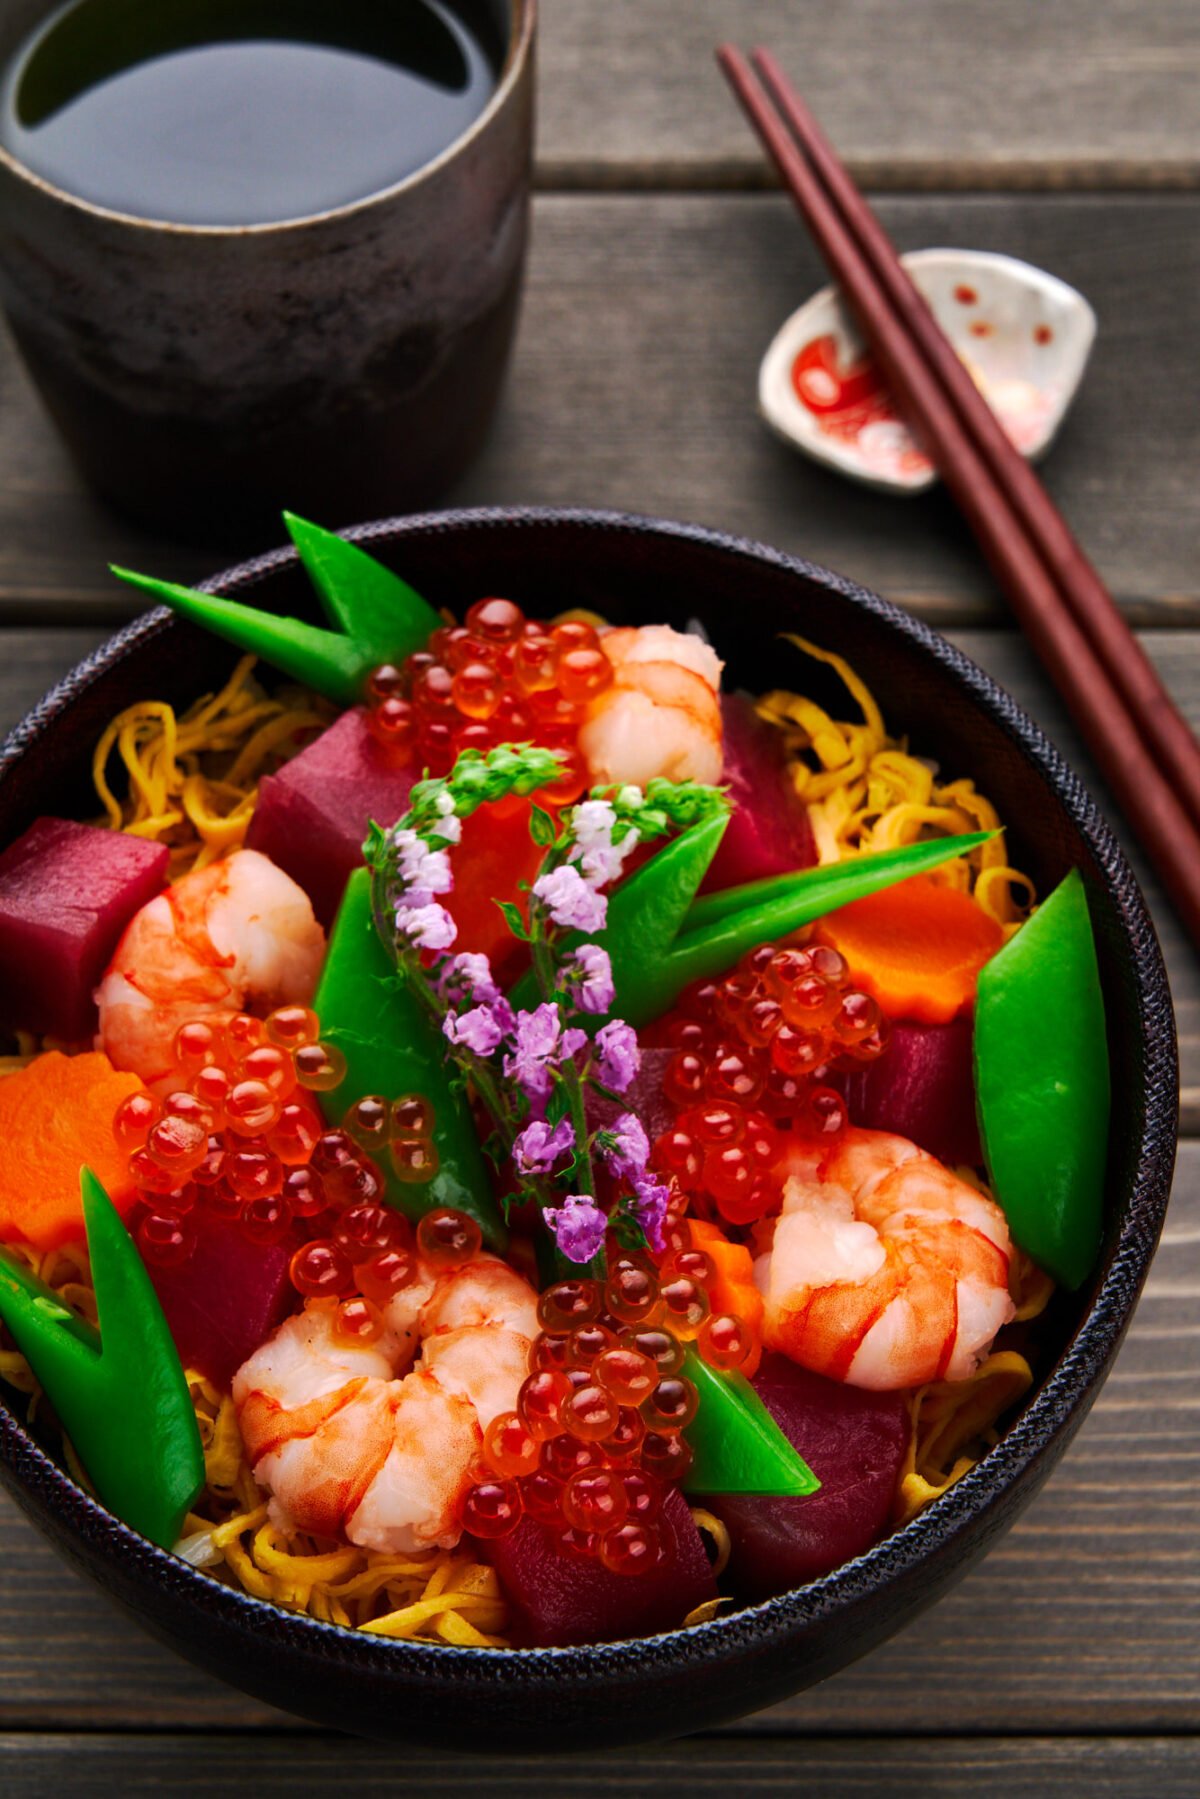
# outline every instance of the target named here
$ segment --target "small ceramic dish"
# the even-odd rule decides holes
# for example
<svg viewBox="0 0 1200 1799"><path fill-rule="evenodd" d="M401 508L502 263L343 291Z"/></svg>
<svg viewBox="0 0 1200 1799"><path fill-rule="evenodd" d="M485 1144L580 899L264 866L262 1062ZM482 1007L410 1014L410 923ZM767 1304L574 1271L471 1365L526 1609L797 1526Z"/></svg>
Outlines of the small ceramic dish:
<svg viewBox="0 0 1200 1799"><path fill-rule="evenodd" d="M1053 441L1082 378L1096 332L1096 316L1084 297L1062 281L1032 265L1004 255L954 249L926 249L900 258L1017 448L1031 460L1040 457ZM789 317L774 338L759 368L759 407L766 421L779 435L809 455L860 482L887 491L916 493L935 483L936 470L901 418L837 289L826 286Z"/></svg>
<svg viewBox="0 0 1200 1799"><path fill-rule="evenodd" d="M460 610L484 592L511 594L538 617L571 602L622 623L701 621L728 661L728 685L759 691L779 680L780 632L793 631L839 650L885 703L890 726L947 767L971 774L1009 821L1012 858L1046 892L1074 867L1087 881L1097 938L1114 1080L1103 1252L1092 1276L1048 1313L1035 1386L995 1446L939 1500L862 1555L805 1586L662 1635L576 1647L499 1650L391 1640L288 1611L221 1583L130 1530L82 1489L24 1421L24 1401L0 1389L0 1482L64 1556L166 1644L220 1678L327 1727L490 1754L610 1748L711 1727L826 1677L919 1615L999 1537L1039 1490L1088 1412L1128 1325L1162 1226L1175 1154L1178 1076L1171 1002L1158 943L1135 878L1093 801L1038 728L984 672L924 624L833 572L745 541L691 526L601 512L500 509L381 521L348 534L411 581L435 604ZM46 811L86 816L96 805L90 779L92 746L112 714L149 692L177 705L227 677L236 652L160 608L134 621L66 676L0 746L0 847ZM312 593L291 548L260 557L209 582L209 591L312 617ZM1014 1618L1009 1653L1028 1653Z"/></svg>

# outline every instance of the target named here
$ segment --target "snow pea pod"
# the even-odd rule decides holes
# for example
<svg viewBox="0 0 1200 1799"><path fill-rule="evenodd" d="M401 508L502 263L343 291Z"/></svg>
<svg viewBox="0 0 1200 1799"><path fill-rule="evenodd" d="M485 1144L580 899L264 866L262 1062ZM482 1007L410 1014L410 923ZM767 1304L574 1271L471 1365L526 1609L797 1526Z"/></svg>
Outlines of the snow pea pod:
<svg viewBox="0 0 1200 1799"><path fill-rule="evenodd" d="M1100 1248L1111 1086L1103 999L1086 894L1079 870L1073 869L1026 923L981 970L977 989L974 1040L975 1086L982 1142L993 1190L1018 1245L1063 1284L1076 1289L1089 1274Z"/></svg>
<svg viewBox="0 0 1200 1799"><path fill-rule="evenodd" d="M696 899L696 895L726 827L727 815L716 815L678 835L610 895L606 928L597 938L610 955L616 992L613 1012L638 1028L667 1012L688 984L724 973L755 945L795 930L824 914L979 847L995 833L975 833L933 840L774 877ZM533 984L527 976L512 992L513 1004L527 1006L537 1003Z"/></svg>
<svg viewBox="0 0 1200 1799"><path fill-rule="evenodd" d="M747 1379L735 1373L719 1373L708 1366L691 1346L685 1354L684 1373L695 1384L699 1398L698 1410L685 1435L695 1457L682 1485L689 1494L737 1493L779 1497L803 1497L818 1491L820 1482L787 1438Z"/></svg>
<svg viewBox="0 0 1200 1799"><path fill-rule="evenodd" d="M415 1220L434 1207L451 1207L475 1218L489 1247L502 1250L508 1235L495 1203L472 1117L463 1094L452 1087L444 1042L385 951L373 921L370 873L365 867L352 874L335 922L314 1003L321 1025L322 1038L336 1044L346 1057L346 1075L337 1088L318 1096L327 1119L338 1124L352 1106L367 1095L382 1094L390 1100L416 1092L430 1100L435 1116L433 1139L440 1163L433 1179L421 1184L402 1182L385 1166L390 1203Z"/></svg>
<svg viewBox="0 0 1200 1799"><path fill-rule="evenodd" d="M73 1312L13 1254L0 1250L0 1315L50 1399L101 1501L122 1521L165 1549L177 1542L185 1514L204 1486L204 1459L196 1417L179 1357L148 1273L122 1221L95 1175L84 1167L80 1174L83 1211L100 1324L99 1331Z"/></svg>
<svg viewBox="0 0 1200 1799"><path fill-rule="evenodd" d="M285 521L332 626L332 630L116 567L112 572L188 619L246 651L257 654L294 679L346 707L361 701L367 675L382 663L399 662L423 645L442 620L435 610L402 579L348 540L285 512Z"/></svg>

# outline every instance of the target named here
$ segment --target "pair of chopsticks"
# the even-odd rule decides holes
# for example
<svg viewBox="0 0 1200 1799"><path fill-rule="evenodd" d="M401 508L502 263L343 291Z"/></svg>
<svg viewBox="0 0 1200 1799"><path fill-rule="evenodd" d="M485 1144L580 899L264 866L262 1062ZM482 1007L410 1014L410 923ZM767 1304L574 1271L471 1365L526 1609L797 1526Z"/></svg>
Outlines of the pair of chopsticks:
<svg viewBox="0 0 1200 1799"><path fill-rule="evenodd" d="M807 222L907 421L916 432L975 535L1029 640L1064 699L1082 737L1165 886L1194 943L1200 947L1200 746L1033 470L1009 440L897 257L894 248L805 105L768 52L757 50L751 63L732 45L723 45L716 59Z"/></svg>

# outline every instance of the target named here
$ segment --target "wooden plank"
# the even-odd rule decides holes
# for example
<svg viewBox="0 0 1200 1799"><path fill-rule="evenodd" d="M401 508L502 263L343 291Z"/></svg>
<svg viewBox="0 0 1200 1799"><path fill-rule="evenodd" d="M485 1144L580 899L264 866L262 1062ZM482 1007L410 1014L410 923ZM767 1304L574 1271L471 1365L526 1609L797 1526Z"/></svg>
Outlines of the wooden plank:
<svg viewBox="0 0 1200 1799"><path fill-rule="evenodd" d="M1001 617L993 587L946 496L885 498L821 469L770 436L754 409L758 360L782 318L824 279L815 253L781 196L730 196L544 197L537 206L528 292L512 375L488 448L449 500L470 503L586 503L689 518L756 537L845 571L944 624ZM1101 336L1080 399L1044 471L1048 485L1115 592L1139 621L1166 624L1200 620L1200 590L1194 553L1200 515L1200 412L1180 371L1191 366L1200 320L1200 199L1186 198L928 196L888 200L880 210L903 247L954 242L1010 252L1055 270L1090 295L1101 317ZM191 581L231 558L147 537L84 495L6 342L0 348L0 620L65 623L127 615L137 602L106 573L110 560Z"/></svg>
<svg viewBox="0 0 1200 1799"><path fill-rule="evenodd" d="M855 1732L868 1720L873 1733L1200 1730L1200 1459L1197 1434L1200 1345L1194 1310L1200 1287L1200 1143L1184 1144L1167 1229L1136 1318L1109 1381L1075 1443L1044 1491L985 1562L917 1624L826 1684L746 1720L736 1729L749 1734ZM8 1498L0 1500L0 1729L219 1729L278 1727L280 1715L192 1670L152 1642L58 1560Z"/></svg>
<svg viewBox="0 0 1200 1799"><path fill-rule="evenodd" d="M1012 1792L1062 1799L1121 1799L1132 1793L1154 1793L1157 1799L1193 1799L1198 1745L1190 1738L947 1738L922 1743L860 1736L806 1743L799 1762L795 1743L697 1738L671 1745L571 1758L533 1755L480 1759L325 1737L297 1741L270 1735L253 1738L210 1733L204 1740L169 1734L140 1739L109 1733L84 1736L11 1736L0 1739L0 1776L9 1799L42 1799L46 1793L90 1799L98 1793L197 1795L246 1792L284 1797L338 1790L348 1781L359 1799L382 1799L401 1790L428 1798L486 1791L500 1799L519 1799L532 1790L549 1799L623 1799L632 1792L712 1796L828 1790L846 1799L940 1799L967 1791L984 1799L1009 1799Z"/></svg>
<svg viewBox="0 0 1200 1799"><path fill-rule="evenodd" d="M1107 0L1100 10L1086 0L1000 0L988 6L964 6L957 0L863 0L784 5L769 0L607 0L600 31L594 0L551 0L541 11L539 164L545 184L738 184L762 178L763 158L713 66L712 49L721 40L769 44L814 105L857 179L873 186L1041 187L1195 182L1200 169L1197 99L1200 70L1200 15L1189 0Z"/></svg>

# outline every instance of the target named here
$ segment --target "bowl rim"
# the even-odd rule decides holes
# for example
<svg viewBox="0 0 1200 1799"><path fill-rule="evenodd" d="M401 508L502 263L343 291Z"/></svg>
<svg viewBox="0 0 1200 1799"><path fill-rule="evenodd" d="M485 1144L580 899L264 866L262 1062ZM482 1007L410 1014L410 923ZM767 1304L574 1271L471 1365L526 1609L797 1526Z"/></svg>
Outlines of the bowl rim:
<svg viewBox="0 0 1200 1799"><path fill-rule="evenodd" d="M132 1531L84 1491L38 1444L0 1397L0 1458L21 1489L33 1470L55 1497L55 1522L63 1531L82 1532L92 1549L113 1550L129 1570L176 1594L193 1596L212 1620L227 1625L269 1627L272 1641L378 1675L393 1671L420 1680L443 1672L518 1691L564 1675L632 1676L669 1666L675 1676L723 1652L752 1647L758 1654L898 1583L991 1514L1002 1527L1007 1496L1036 1476L1037 1464L1082 1421L1124 1335L1158 1241L1170 1190L1176 1143L1178 1072L1174 1029L1150 1030L1150 1016L1174 1017L1161 949L1135 875L1096 802L1042 730L992 677L925 622L842 574L750 539L703 526L614 510L548 506L491 506L410 514L347 527L341 534L363 547L461 534L551 530L660 538L699 548L734 567L763 566L831 592L897 631L954 678L1036 769L1103 867L1133 964L1147 1072L1134 1178L1107 1269L1067 1349L998 1443L946 1493L866 1552L806 1585L687 1627L599 1644L496 1650L386 1638L296 1613L226 1585ZM80 693L137 647L174 627L172 615L162 607L143 613L111 636L48 691L0 746L0 778L35 747ZM245 560L200 584L203 590L233 595L300 560L289 545Z"/></svg>

